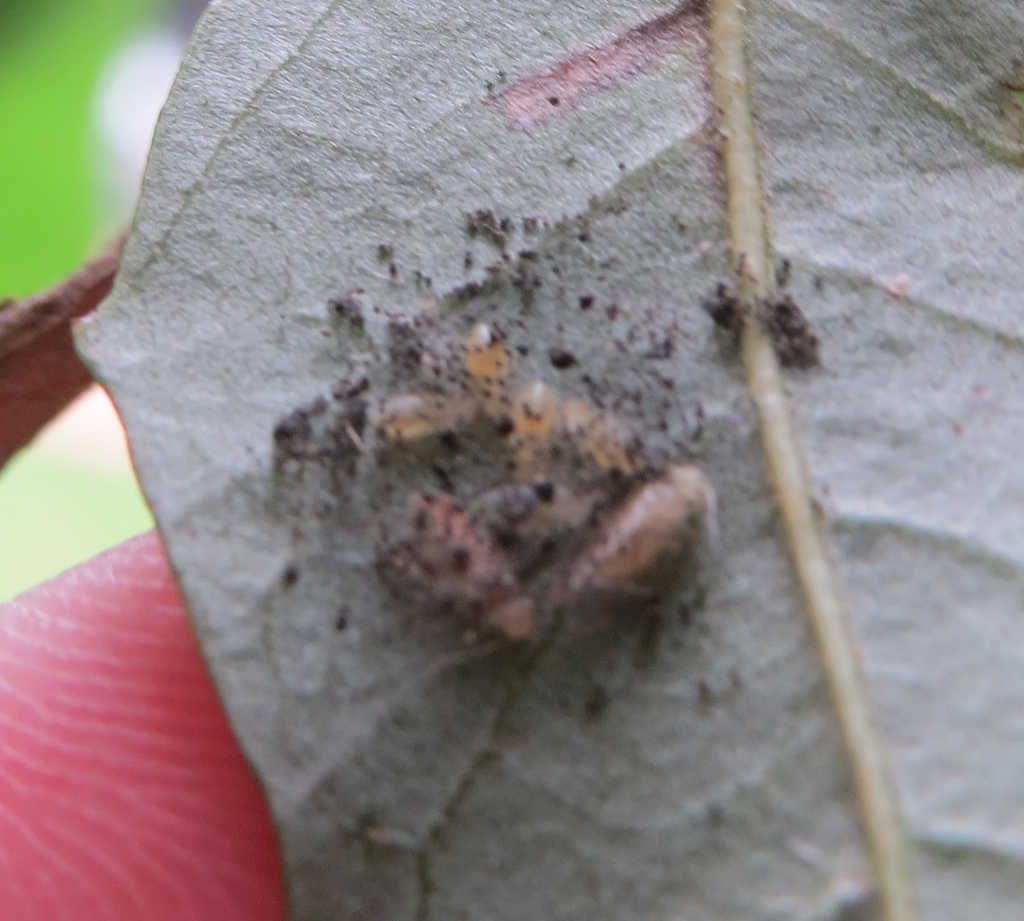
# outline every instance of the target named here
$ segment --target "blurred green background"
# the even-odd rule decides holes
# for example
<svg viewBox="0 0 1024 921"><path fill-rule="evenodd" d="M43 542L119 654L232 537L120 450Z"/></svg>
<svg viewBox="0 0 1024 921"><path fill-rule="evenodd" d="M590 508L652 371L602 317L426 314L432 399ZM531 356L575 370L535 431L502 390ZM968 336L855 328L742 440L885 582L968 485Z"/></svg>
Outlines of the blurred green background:
<svg viewBox="0 0 1024 921"><path fill-rule="evenodd" d="M155 0L0 0L0 121L4 134L0 159L0 296L22 296L46 287L81 264L126 217L111 211L110 196L104 189L104 169L117 159L107 154L95 116L97 87L119 53L133 39L171 21L178 12ZM153 525L124 456L117 426L110 422L109 409L94 393L86 419L58 438L43 438L15 458L0 475L0 600L4 600Z"/></svg>

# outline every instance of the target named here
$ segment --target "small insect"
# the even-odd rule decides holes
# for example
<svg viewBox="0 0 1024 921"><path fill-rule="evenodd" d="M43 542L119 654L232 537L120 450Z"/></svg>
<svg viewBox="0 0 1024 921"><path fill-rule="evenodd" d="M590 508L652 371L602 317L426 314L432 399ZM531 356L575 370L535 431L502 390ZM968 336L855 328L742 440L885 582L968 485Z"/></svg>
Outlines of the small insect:
<svg viewBox="0 0 1024 921"><path fill-rule="evenodd" d="M561 433L576 444L578 450L586 454L599 468L633 474L639 467L641 448L638 440L621 420L609 413L594 410L583 399L571 398L562 403L559 421Z"/></svg>
<svg viewBox="0 0 1024 921"><path fill-rule="evenodd" d="M406 513L382 528L378 565L420 589L419 602L452 613L468 631L467 639L475 639L479 634L498 633L511 640L527 638L533 631L533 603L522 591L510 560L485 531L475 526L465 508L447 496L426 492L410 496Z"/></svg>
<svg viewBox="0 0 1024 921"><path fill-rule="evenodd" d="M465 424L474 414L476 406L470 401L446 399L435 395L410 393L396 395L385 399L371 419L371 423L382 441L386 444L397 445L411 443L429 436L457 428Z"/></svg>
<svg viewBox="0 0 1024 921"><path fill-rule="evenodd" d="M705 474L694 465L672 465L657 473L645 462L642 445L621 419L577 397L562 399L545 381L535 380L516 387L508 343L490 327L480 322L472 327L463 345L462 386L456 393L403 393L383 399L369 418L381 450L400 450L413 444L427 445L431 436L447 436L480 420L489 421L506 446L511 462L493 487L462 497L428 491L416 492L384 519L377 541L378 570L389 585L420 612L454 620L468 643L495 637L509 641L529 640L555 616L567 615L574 625L585 623L592 608L596 625L604 615L652 610L669 598L680 579L691 578L716 530L716 492Z"/></svg>
<svg viewBox="0 0 1024 921"><path fill-rule="evenodd" d="M469 387L480 402L482 409L489 415L494 416L503 410L506 400L505 393L510 367L510 356L506 345L486 323L476 323L467 336L465 364L469 375Z"/></svg>
<svg viewBox="0 0 1024 921"><path fill-rule="evenodd" d="M716 494L707 476L695 465L673 465L659 478L643 486L618 509L599 536L574 565L569 582L569 592L580 593L588 589L624 590L659 597L668 592L679 578L681 566L698 555L714 537L717 529Z"/></svg>

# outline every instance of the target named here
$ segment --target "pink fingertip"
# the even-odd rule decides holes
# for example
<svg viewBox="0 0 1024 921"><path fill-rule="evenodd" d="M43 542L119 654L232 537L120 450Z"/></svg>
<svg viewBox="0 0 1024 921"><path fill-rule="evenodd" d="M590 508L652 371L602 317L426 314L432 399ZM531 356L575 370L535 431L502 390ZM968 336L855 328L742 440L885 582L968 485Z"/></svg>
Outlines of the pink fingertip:
<svg viewBox="0 0 1024 921"><path fill-rule="evenodd" d="M276 921L284 916L280 864L269 812L251 770L240 753L198 651L155 532L134 539L0 607L0 916L6 921L120 921L124 919L155 921Z"/></svg>

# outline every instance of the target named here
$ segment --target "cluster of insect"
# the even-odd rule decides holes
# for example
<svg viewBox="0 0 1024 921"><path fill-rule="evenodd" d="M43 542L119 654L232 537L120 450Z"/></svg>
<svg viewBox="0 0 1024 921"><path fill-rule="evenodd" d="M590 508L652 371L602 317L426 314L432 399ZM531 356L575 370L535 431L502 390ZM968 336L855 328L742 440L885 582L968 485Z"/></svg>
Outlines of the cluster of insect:
<svg viewBox="0 0 1024 921"><path fill-rule="evenodd" d="M376 544L377 570L389 588L422 615L452 619L466 642L531 640L551 623L569 623L587 631L622 616L658 613L696 579L715 529L716 497L711 482L696 465L650 463L641 443L623 420L579 397L561 397L544 381L516 382L511 353L503 336L486 323L475 324L461 349L461 386L455 394L420 389L386 396L367 411L367 427L376 456L403 454L429 459L431 451L450 453L476 432L486 431L504 459L491 483L474 491L452 482L447 489L415 491L382 518ZM434 358L424 353L418 363L427 367Z"/></svg>

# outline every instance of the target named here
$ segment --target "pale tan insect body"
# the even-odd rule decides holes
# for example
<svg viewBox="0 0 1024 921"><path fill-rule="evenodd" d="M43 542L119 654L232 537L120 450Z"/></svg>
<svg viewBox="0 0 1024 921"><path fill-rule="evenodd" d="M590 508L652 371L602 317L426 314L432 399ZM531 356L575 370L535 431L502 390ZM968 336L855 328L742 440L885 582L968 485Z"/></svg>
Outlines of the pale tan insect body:
<svg viewBox="0 0 1024 921"><path fill-rule="evenodd" d="M695 465L673 465L659 478L642 487L613 517L598 540L586 551L574 568L569 585L571 591L579 591L590 585L628 585L664 592L678 579L680 562L701 548L716 531L716 498L714 488L704 473Z"/></svg>

